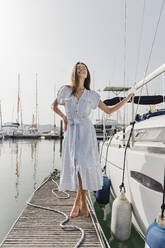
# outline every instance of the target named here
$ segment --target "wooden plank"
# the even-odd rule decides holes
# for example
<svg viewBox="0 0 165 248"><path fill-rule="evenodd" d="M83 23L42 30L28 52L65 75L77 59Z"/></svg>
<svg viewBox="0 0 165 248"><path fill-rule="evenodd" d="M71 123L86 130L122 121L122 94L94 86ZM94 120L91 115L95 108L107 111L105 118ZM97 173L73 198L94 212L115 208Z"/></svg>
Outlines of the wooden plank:
<svg viewBox="0 0 165 248"><path fill-rule="evenodd" d="M26 248L57 247L57 248L74 247L78 241L81 236L80 231L76 230L65 230L60 227L59 223L65 219L64 216L54 212L37 208L27 205L22 213L12 228L3 242L1 246L3 248L13 248L17 247ZM70 198L66 199L59 199L55 197L52 193L52 189L55 189L55 185L50 179L37 191L35 193L31 201L31 203L59 210L64 212L69 216L74 200L75 196L75 192L67 192L70 194ZM84 247L88 248L95 247L103 247L98 237L94 226L92 222L91 216L87 217L79 216L79 217L70 219L66 225L75 225L80 227L84 229L85 233L85 239L80 247ZM56 192L58 195L64 194Z"/></svg>

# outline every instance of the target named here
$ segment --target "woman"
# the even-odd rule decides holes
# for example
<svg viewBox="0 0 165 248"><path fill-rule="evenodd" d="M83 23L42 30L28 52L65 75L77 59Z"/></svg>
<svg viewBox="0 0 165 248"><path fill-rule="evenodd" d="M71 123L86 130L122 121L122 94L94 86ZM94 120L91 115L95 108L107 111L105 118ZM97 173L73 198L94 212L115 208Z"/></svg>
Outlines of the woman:
<svg viewBox="0 0 165 248"><path fill-rule="evenodd" d="M95 109L98 107L107 114L110 114L122 107L134 94L130 94L123 100L121 102L110 108L105 105L100 99L100 95L95 91L90 89L90 74L88 68L84 63L78 62L74 67L72 71L71 78L72 84L62 86L59 90L56 98L52 105L53 110L62 117L64 124L65 137L64 137L62 157L62 169L60 179L59 190L62 191L68 190L75 191L77 190L77 195L70 214L71 218L79 216L79 209L83 216L88 216L88 209L86 199L86 190L95 191L103 188L103 177L100 163L95 129L89 117L91 109ZM58 107L58 103L65 106L66 115L63 114Z"/></svg>

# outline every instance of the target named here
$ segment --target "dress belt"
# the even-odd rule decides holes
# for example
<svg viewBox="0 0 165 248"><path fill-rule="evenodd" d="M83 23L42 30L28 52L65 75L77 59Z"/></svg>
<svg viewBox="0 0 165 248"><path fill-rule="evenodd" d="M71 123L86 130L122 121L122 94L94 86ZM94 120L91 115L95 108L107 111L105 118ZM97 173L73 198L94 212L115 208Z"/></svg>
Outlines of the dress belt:
<svg viewBox="0 0 165 248"><path fill-rule="evenodd" d="M73 119L68 119L68 124L73 127L73 135L72 140L71 151L73 158L73 162L76 158L76 141L79 139L80 125L84 125L83 124L88 122L86 121L91 121L87 118L79 119L75 118Z"/></svg>

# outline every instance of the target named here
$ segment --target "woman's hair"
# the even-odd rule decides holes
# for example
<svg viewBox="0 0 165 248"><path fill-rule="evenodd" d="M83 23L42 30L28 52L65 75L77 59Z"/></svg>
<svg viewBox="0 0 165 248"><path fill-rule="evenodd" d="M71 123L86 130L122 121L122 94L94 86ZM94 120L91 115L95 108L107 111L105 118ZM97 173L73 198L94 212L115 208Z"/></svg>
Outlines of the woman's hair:
<svg viewBox="0 0 165 248"><path fill-rule="evenodd" d="M82 64L85 65L86 69L87 69L87 77L85 79L84 83L84 87L89 90L90 90L90 81L91 81L90 77L90 73L87 66L86 66L87 65L81 62L77 62L73 68L72 70L71 77L72 85L71 83L72 91L73 95L76 91L78 87L79 83L79 79L77 73L77 66L78 64Z"/></svg>

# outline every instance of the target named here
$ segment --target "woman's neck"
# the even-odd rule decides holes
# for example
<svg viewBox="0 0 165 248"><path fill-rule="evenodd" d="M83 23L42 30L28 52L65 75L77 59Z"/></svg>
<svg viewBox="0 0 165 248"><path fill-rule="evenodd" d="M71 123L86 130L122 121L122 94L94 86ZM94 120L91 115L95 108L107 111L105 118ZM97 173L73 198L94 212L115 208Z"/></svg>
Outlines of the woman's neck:
<svg viewBox="0 0 165 248"><path fill-rule="evenodd" d="M84 78L79 78L79 82L78 89L83 89L84 87L84 80L85 82Z"/></svg>

